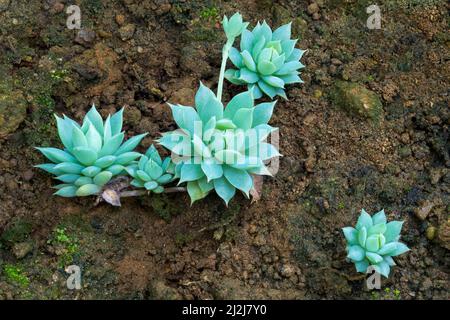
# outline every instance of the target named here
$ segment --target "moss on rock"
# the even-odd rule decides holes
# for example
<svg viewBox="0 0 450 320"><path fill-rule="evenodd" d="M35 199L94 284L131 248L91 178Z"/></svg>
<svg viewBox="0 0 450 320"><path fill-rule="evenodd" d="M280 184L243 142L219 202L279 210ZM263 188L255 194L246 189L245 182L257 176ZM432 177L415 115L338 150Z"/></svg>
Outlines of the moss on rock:
<svg viewBox="0 0 450 320"><path fill-rule="evenodd" d="M369 90L363 86L356 83L342 81L336 83L332 96L332 101L350 114L356 115L362 118L369 119L373 121L380 121L383 116L383 106L378 96L374 92Z"/></svg>

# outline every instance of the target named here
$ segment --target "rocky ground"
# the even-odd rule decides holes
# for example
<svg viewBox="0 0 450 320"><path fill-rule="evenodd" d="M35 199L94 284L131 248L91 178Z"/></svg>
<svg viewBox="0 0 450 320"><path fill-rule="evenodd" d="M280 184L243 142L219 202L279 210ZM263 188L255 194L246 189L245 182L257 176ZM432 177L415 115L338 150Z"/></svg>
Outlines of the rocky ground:
<svg viewBox="0 0 450 320"><path fill-rule="evenodd" d="M448 4L442 0L378 1L382 14L382 30L368 30L366 7L373 3L367 0L236 1L108 0L0 0L0 299L88 299L92 298L175 299L285 298L290 299L449 299L450 204L449 101L450 50ZM164 195L123 201L123 207L93 206L93 199L65 199L52 197L52 177L32 167L44 159L32 147L59 145L52 113L63 113L80 120L93 102L105 115L125 105L125 129L131 134L150 132L142 147L147 148L160 133L175 128L166 100L191 105L199 80L215 88L224 38L219 22L222 15L240 11L252 24L265 19L274 27L292 20L294 35L300 38L298 47L309 50L301 61L307 66L302 76L306 84L287 88L288 101L278 102L272 124L280 128L280 150L283 155L277 177L265 179L261 201L253 203L238 195L227 209L214 194L190 207L187 195ZM382 290L369 292L364 286L364 279L345 258L345 244L340 228L354 224L362 207L371 213L384 208L389 219L404 220L403 240L412 250L399 257L389 280L383 280ZM65 266L79 264L83 273L83 290L67 290ZM65 11L69 4L79 4L82 15L82 31L67 29ZM226 99L243 89L226 84Z"/></svg>

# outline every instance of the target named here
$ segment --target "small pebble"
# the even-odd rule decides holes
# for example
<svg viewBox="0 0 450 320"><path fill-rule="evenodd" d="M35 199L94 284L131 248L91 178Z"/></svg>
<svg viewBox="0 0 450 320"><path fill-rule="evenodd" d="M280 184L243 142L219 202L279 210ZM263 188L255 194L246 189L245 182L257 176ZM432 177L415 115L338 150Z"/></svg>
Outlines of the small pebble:
<svg viewBox="0 0 450 320"><path fill-rule="evenodd" d="M314 15L314 14L319 12L319 7L317 3L312 3L307 7L307 11L310 15Z"/></svg>

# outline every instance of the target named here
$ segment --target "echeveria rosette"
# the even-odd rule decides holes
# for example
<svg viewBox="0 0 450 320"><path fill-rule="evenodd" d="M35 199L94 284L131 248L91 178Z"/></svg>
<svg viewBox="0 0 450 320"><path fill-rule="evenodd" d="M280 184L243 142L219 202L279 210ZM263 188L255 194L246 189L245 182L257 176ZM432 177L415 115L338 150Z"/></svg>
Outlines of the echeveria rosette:
<svg viewBox="0 0 450 320"><path fill-rule="evenodd" d="M55 148L36 148L41 152L52 162L35 166L57 176L55 177L63 183L54 187L59 190L53 194L65 197L86 196L97 194L102 188L107 183L115 176L125 173L125 168L134 163L142 154L133 151L146 134L142 134L131 138L124 142L124 131L122 133L123 109L111 116L104 121L94 105L86 115L81 126L73 120L65 116L61 118L55 115L60 139L65 148L63 150Z"/></svg>
<svg viewBox="0 0 450 320"><path fill-rule="evenodd" d="M282 26L272 32L270 27L266 22L258 23L252 32L246 29L241 34L240 50L232 47L229 54L230 59L237 69L228 69L225 73L225 77L234 84L241 85L247 85L249 90L253 90L255 99L261 98L263 93L273 98L277 95L287 99L284 89L286 84L303 83L299 76L299 69L304 68L300 60L305 51L295 48L297 39L290 39L291 35L291 23Z"/></svg>
<svg viewBox="0 0 450 320"><path fill-rule="evenodd" d="M347 257L355 264L357 272L366 273L369 266L373 266L373 269L387 278L390 272L390 268L396 264L392 258L410 250L404 243L399 242L401 229L403 224L403 221L392 221L388 223L383 209L371 217L363 208L361 214L358 220L356 227L346 227L342 229L347 242Z"/></svg>
<svg viewBox="0 0 450 320"><path fill-rule="evenodd" d="M156 193L162 193L164 190L164 185L174 181L174 165L171 161L170 156L162 160L156 148L152 145L136 164L133 164L125 168L129 175L134 178L131 182L131 185L137 188L144 188L149 191Z"/></svg>
<svg viewBox="0 0 450 320"><path fill-rule="evenodd" d="M229 200L235 195L237 189L242 191L247 197L253 185L252 175L271 175L264 161L280 155L272 144L264 142L269 134L277 129L267 124L271 117L276 102L264 103L255 106L252 91L244 92L233 97L225 108L210 89L201 84L195 98L195 108L178 105L170 105L174 119L180 129L165 134L158 140L160 144L172 151L172 159L176 165L175 170L176 177L180 178L179 183L187 182L187 189L192 202L204 198L212 189L228 204Z"/></svg>

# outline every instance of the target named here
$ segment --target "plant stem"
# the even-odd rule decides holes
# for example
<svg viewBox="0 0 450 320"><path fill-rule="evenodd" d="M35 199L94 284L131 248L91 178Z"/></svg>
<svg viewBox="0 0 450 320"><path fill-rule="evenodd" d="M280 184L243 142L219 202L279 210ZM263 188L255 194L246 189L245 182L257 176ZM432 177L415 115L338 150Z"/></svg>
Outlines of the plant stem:
<svg viewBox="0 0 450 320"><path fill-rule="evenodd" d="M126 191L120 192L120 197L128 197L139 196L148 195L150 192L146 190L133 190L131 191ZM165 188L163 192L164 193L171 193L182 192L186 191L186 188L182 187L173 187L171 188Z"/></svg>
<svg viewBox="0 0 450 320"><path fill-rule="evenodd" d="M224 77L227 61L229 56L229 52L234 42L234 38L232 39L227 39L227 41L223 48L222 53L222 62L220 72L218 85L217 92L217 98L220 102L222 98L222 96Z"/></svg>

